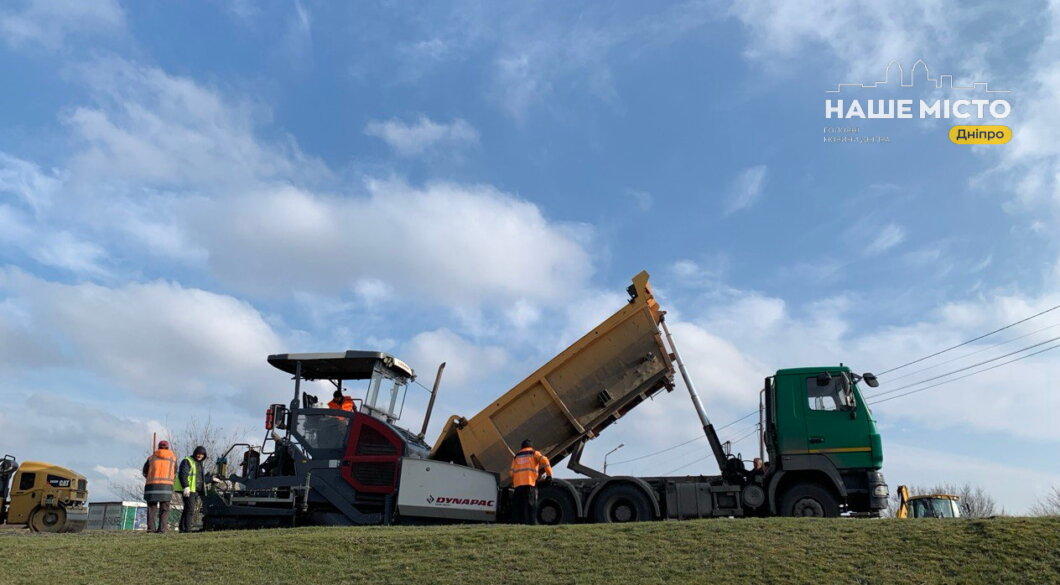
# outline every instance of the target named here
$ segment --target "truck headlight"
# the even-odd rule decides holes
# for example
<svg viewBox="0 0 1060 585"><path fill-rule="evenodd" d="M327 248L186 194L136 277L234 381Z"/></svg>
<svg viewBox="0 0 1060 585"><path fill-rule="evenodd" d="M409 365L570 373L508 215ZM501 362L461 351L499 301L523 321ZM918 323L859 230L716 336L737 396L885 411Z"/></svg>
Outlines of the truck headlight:
<svg viewBox="0 0 1060 585"><path fill-rule="evenodd" d="M889 493L888 492L888 485L878 485L874 487L873 492L874 497L888 497Z"/></svg>

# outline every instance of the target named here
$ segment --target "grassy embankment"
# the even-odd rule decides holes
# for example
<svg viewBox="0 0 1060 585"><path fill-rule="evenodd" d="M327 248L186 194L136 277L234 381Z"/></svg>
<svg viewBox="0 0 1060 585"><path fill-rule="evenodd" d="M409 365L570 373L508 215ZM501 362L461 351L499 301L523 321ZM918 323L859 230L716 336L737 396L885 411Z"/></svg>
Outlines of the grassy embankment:
<svg viewBox="0 0 1060 585"><path fill-rule="evenodd" d="M644 583L904 583L1060 583L1060 518L999 518L986 520L814 520L790 519L659 522L630 525L583 525L552 527L485 526L318 528L159 535L136 533L85 533L74 535L0 535L0 583L14 585L46 583L135 585L139 583L252 585L272 583L323 584L354 583L533 583L537 584L590 583L629 585Z"/></svg>

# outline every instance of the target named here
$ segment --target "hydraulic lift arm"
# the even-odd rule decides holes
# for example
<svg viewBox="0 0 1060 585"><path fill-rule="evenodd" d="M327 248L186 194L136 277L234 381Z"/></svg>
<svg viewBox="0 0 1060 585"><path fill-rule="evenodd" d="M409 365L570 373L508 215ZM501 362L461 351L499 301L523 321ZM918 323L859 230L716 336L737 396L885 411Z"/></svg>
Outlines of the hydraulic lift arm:
<svg viewBox="0 0 1060 585"><path fill-rule="evenodd" d="M716 431L706 414L697 392L689 376L664 319L660 321L672 354L692 399L693 404L700 419L705 434L721 472L726 474L726 462L728 458L719 439Z"/></svg>

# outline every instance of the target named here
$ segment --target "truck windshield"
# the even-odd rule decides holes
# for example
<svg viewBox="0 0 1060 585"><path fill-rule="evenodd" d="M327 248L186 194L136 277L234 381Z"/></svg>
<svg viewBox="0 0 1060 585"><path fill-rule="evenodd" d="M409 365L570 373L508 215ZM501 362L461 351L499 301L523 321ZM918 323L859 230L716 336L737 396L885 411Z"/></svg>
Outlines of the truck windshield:
<svg viewBox="0 0 1060 585"><path fill-rule="evenodd" d="M855 406L852 392L846 392L844 384L844 377L834 375L826 386L819 386L816 377L808 377L806 383L809 409L823 411L853 410Z"/></svg>
<svg viewBox="0 0 1060 585"><path fill-rule="evenodd" d="M944 498L925 498L911 501L912 511L912 517L917 518L953 518L959 516L956 503L952 500Z"/></svg>

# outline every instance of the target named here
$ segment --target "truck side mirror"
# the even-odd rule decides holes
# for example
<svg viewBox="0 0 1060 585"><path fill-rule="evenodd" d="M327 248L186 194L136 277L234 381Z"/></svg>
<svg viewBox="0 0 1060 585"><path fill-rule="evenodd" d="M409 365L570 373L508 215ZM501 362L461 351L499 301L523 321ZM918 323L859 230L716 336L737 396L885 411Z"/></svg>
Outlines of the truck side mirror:
<svg viewBox="0 0 1060 585"><path fill-rule="evenodd" d="M875 388L879 386L879 383L877 378L874 374L866 372L862 377L865 382L871 387Z"/></svg>
<svg viewBox="0 0 1060 585"><path fill-rule="evenodd" d="M830 385L831 381L831 375L826 372L825 373L821 373L816 376L816 385L819 387L825 387Z"/></svg>

